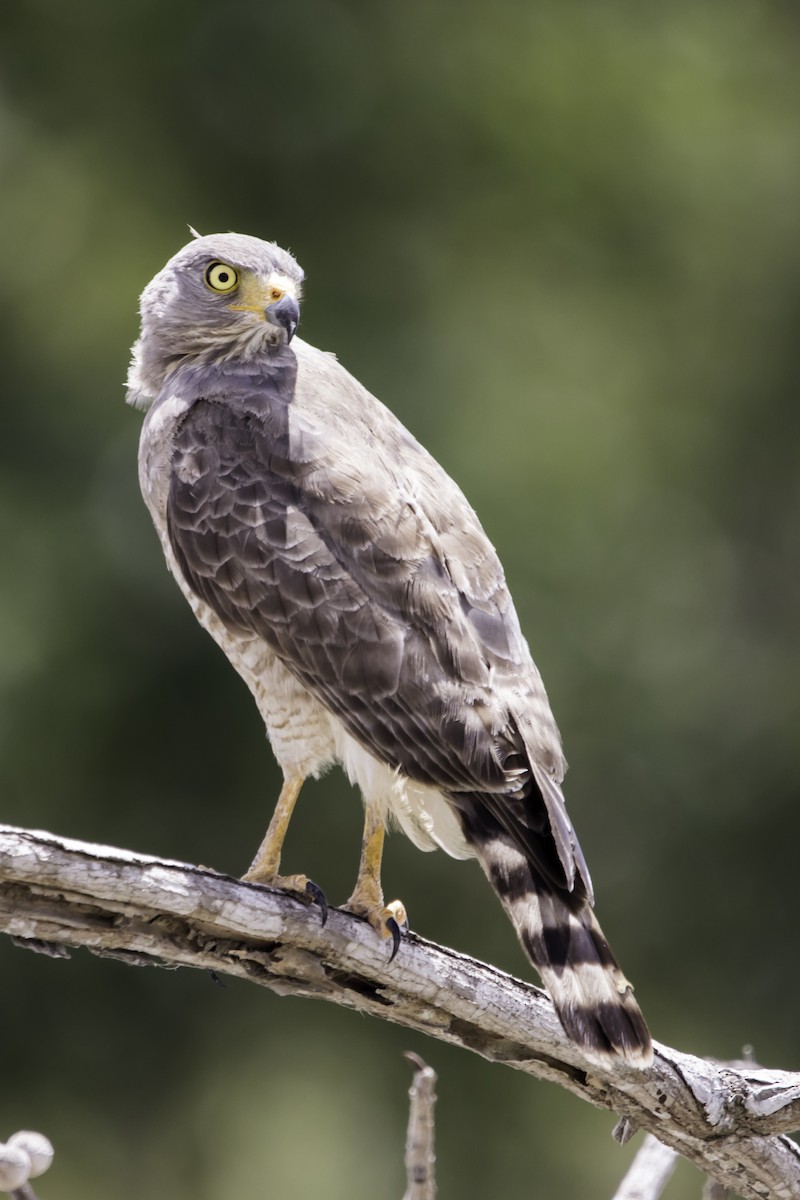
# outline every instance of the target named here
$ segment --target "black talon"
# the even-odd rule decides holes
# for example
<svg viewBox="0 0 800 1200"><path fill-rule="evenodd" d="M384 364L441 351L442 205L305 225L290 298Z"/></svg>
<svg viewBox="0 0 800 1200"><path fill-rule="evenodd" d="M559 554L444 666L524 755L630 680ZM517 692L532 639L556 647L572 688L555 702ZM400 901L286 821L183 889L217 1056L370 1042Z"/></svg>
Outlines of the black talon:
<svg viewBox="0 0 800 1200"><path fill-rule="evenodd" d="M387 928L391 934L393 945L392 951L389 960L389 964L393 961L399 950L401 942L401 932L400 927L397 921L394 917L390 917L386 922Z"/></svg>
<svg viewBox="0 0 800 1200"><path fill-rule="evenodd" d="M317 904L321 911L321 924L324 928L328 917L328 905L326 897L324 893L320 887L311 881L308 881L305 888L305 892L311 902Z"/></svg>

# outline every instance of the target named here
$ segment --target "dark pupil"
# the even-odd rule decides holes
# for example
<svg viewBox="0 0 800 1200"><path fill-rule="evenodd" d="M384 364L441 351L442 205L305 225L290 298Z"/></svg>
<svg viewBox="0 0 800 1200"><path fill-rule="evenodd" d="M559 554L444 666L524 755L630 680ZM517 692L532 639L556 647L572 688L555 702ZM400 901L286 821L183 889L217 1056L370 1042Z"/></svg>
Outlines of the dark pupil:
<svg viewBox="0 0 800 1200"><path fill-rule="evenodd" d="M228 282L229 278L229 274L223 270L218 273L218 282L224 284Z"/></svg>

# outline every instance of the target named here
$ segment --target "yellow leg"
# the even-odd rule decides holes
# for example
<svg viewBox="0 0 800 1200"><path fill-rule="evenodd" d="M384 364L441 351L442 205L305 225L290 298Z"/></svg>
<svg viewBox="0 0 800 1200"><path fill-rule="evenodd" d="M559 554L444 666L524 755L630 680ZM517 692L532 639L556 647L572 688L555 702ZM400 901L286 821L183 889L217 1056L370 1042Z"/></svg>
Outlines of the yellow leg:
<svg viewBox="0 0 800 1200"><path fill-rule="evenodd" d="M365 917L380 935L393 940L392 959L399 946L401 926L407 926L406 909L400 901L394 901L385 906L380 877L385 831L384 821L378 806L366 804L365 819L358 876L354 890L345 908L349 911Z"/></svg>
<svg viewBox="0 0 800 1200"><path fill-rule="evenodd" d="M245 881L266 884L292 891L306 893L309 888L309 880L303 875L280 876L279 872L282 848L292 814L304 780L303 776L290 776L285 779L281 792L266 834L254 860L247 872L243 877Z"/></svg>

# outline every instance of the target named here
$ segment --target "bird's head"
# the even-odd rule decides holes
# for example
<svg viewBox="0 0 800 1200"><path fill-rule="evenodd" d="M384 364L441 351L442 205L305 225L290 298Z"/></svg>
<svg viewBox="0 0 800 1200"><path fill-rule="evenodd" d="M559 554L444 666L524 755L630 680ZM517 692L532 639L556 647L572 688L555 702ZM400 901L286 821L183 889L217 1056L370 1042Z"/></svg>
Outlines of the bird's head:
<svg viewBox="0 0 800 1200"><path fill-rule="evenodd" d="M146 409L160 391L171 372L187 360L208 361L249 360L288 344L297 329L303 272L292 256L276 245L248 236L231 233L199 237L181 249L149 283L140 298L141 334L133 348L128 381L128 401Z"/></svg>

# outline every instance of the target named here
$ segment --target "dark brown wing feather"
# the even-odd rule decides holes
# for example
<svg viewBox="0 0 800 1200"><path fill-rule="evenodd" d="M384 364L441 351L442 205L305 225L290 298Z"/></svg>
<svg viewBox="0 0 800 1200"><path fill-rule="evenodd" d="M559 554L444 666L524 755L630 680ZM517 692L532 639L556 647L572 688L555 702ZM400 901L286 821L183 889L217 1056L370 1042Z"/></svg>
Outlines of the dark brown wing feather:
<svg viewBox="0 0 800 1200"><path fill-rule="evenodd" d="M322 433L310 416L256 395L224 401L197 399L181 423L175 441L167 512L170 538L179 566L194 590L229 626L257 633L365 747L415 780L435 785L466 804L490 795L506 826L547 875L565 884L563 858L548 835L551 820L531 776L529 748L519 730L509 700L523 708L529 700L546 716L542 758L550 754L558 767L558 738L541 681L527 651L496 554L459 489L393 417L376 437L356 425L343 432L333 418Z"/></svg>
<svg viewBox="0 0 800 1200"><path fill-rule="evenodd" d="M418 517L399 500L391 513L374 513L352 496L337 498L327 493L320 464L295 461L288 450L288 433L267 428L253 413L237 413L229 404L199 400L182 422L175 443L168 507L169 535L180 565L195 591L232 627L258 633L364 744L415 778L447 788L505 787L502 753L479 714L488 678L488 664L443 563L421 539Z"/></svg>

